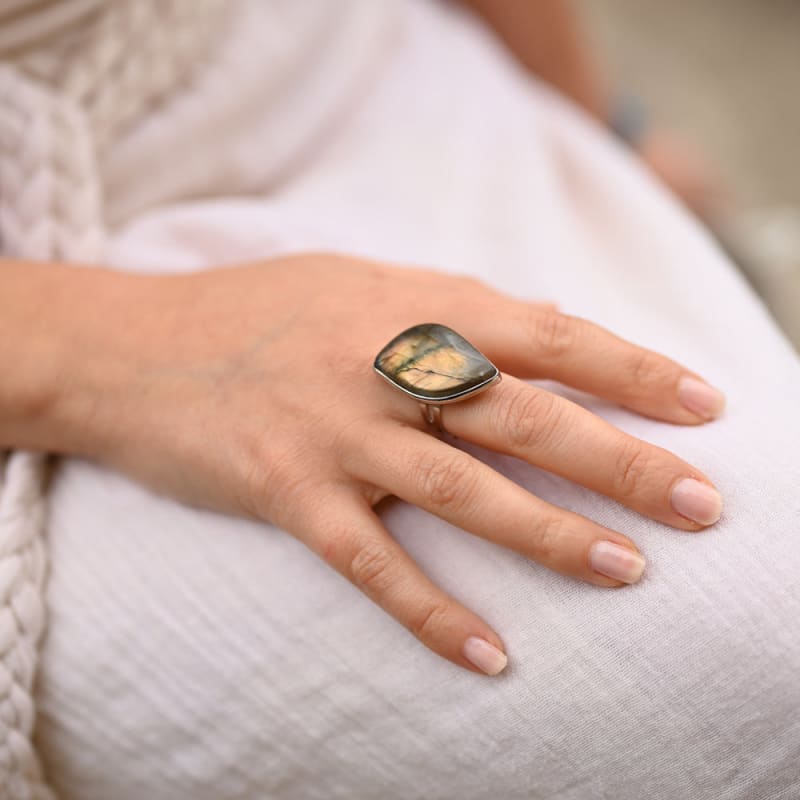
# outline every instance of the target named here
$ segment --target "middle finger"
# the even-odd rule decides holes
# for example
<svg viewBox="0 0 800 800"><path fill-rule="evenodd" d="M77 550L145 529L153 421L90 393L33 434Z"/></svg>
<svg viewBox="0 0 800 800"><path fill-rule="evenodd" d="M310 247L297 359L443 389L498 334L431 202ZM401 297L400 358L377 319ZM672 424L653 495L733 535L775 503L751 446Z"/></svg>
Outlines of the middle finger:
<svg viewBox="0 0 800 800"><path fill-rule="evenodd" d="M685 530L698 530L717 521L721 513L722 501L712 483L702 472L666 450L628 435L582 407L557 395L504 374L503 381L474 400L449 405L442 409L442 421L448 432L492 450L512 455L613 498L644 515Z"/></svg>

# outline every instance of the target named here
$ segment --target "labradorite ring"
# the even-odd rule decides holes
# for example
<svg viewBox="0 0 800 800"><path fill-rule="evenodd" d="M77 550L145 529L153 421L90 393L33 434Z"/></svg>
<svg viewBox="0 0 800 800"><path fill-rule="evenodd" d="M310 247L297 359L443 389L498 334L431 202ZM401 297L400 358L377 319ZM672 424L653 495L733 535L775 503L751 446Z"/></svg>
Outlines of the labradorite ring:
<svg viewBox="0 0 800 800"><path fill-rule="evenodd" d="M442 431L441 405L462 401L487 389L502 378L498 368L465 339L453 330L441 324L427 323L409 328L392 339L378 354L373 365L376 372L395 387L418 401L425 421Z"/></svg>

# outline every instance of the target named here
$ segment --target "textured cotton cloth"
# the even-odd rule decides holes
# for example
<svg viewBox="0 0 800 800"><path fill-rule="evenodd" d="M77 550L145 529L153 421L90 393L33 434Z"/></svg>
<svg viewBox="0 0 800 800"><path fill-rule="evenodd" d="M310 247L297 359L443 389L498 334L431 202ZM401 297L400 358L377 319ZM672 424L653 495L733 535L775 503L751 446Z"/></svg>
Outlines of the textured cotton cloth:
<svg viewBox="0 0 800 800"><path fill-rule="evenodd" d="M543 498L631 536L649 560L642 582L620 590L605 590L563 577L400 502L383 513L386 525L436 582L486 619L506 642L510 667L494 680L467 672L433 654L293 538L273 527L188 508L139 487L116 473L72 458L60 461L47 488L48 620L37 683L37 742L48 778L62 800L403 799L608 800L789 800L800 796L800 557L797 443L800 439L800 363L753 294L701 230L602 129L519 70L477 21L451 5L425 2L293 4L315 10L259 47L291 4L243 2L226 3L225 22L210 39L197 35L195 66L127 115L97 115L88 97L73 101L74 121L91 131L94 176L97 207L91 249L117 268L155 272L191 270L294 252L325 249L474 275L518 297L550 301L685 363L726 391L730 403L722 420L689 429L649 420L584 395L553 386L628 432L665 447L707 472L726 498L722 520L710 530L692 535L652 522L603 497L510 458L460 445ZM55 77L28 65L19 74L61 99Z"/></svg>

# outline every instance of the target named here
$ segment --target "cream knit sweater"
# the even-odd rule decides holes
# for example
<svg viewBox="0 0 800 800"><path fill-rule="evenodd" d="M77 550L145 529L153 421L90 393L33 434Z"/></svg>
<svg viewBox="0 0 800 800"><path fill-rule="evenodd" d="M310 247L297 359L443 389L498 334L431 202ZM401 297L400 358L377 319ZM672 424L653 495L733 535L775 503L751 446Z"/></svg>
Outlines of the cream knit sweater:
<svg viewBox="0 0 800 800"><path fill-rule="evenodd" d="M325 62L326 49L347 46L347 33L373 23L378 16L359 2L298 4L285 0L256 3L216 0L7 0L0 8L0 242L2 257L73 262L102 262L107 228L158 201L187 195L259 188L284 167L293 147L307 138L331 107L333 98L347 86L350 74L327 74L327 100L311 93L315 109L275 156L269 169L250 175L215 174L212 164L198 169L190 154L159 176L138 166L141 148L123 168L126 135L167 108L166 120L151 137L153 145L187 151L179 140L188 128L197 128L197 137L224 142L228 130L240 125L249 102L273 102L288 79L305 69L309 60ZM32 696L39 644L46 625L44 590L46 578L43 487L47 459L39 453L0 453L0 798L50 798L32 742L35 714ZM266 49L270 74L254 84L237 86L226 102L206 109L199 91L182 107L176 99L202 72L207 83L221 77L208 74L210 60L219 73L252 56L255 49ZM241 48L209 58L232 24L252 31ZM325 48L318 40L330 30L334 15L344 38L327 35ZM172 113L182 118L184 124L169 124ZM137 184L132 176L146 177Z"/></svg>
<svg viewBox="0 0 800 800"><path fill-rule="evenodd" d="M72 0L44 4L17 0L0 11L0 155L0 238L3 256L27 259L89 262L102 260L105 222L99 164L116 137L180 80L185 80L193 63L208 46L222 4L217 0L116 2L101 11L97 0ZM43 538L44 511L42 492L46 460L41 454L17 452L6 455L0 477L0 785L11 798L50 798L31 740L35 718L32 690L37 662L37 650L46 620L43 593L46 574L46 556Z"/></svg>

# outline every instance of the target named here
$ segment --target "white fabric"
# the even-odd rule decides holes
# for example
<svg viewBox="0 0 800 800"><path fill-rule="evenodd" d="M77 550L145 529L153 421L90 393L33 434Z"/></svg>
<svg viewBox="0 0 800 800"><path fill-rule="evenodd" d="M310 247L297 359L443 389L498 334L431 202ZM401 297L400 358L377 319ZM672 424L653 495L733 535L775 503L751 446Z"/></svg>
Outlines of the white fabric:
<svg viewBox="0 0 800 800"><path fill-rule="evenodd" d="M299 798L619 799L772 800L800 796L800 620L797 459L800 364L756 299L703 234L602 131L521 75L476 24L449 6L414 2L403 6L404 25L368 90L326 142L311 148L285 181L260 198L231 197L157 208L132 219L112 236L109 257L118 267L143 270L194 269L310 248L327 248L475 274L519 296L550 299L691 365L729 393L729 410L714 425L684 429L643 419L587 397L578 399L622 428L673 450L705 470L721 488L727 503L722 522L702 535L681 534L517 461L480 452L482 458L542 496L633 536L650 561L640 585L612 592L553 575L520 557L399 503L384 514L388 526L433 578L494 625L509 648L510 668L495 680L469 674L435 656L290 537L277 529L186 508L145 491L112 472L72 459L60 462L50 488L50 627L40 670L38 740L52 781L64 800ZM271 158L259 133L272 109L255 107L220 149L195 154L260 167ZM144 129L133 132L107 170L137 193L150 177L131 168L153 143ZM233 89L229 83L202 87L210 109Z"/></svg>
<svg viewBox="0 0 800 800"><path fill-rule="evenodd" d="M163 121L175 114L174 97L209 97L208 83L215 78L218 98L222 79L239 77L243 57L249 68L251 89L239 84L226 104L213 103L217 125L205 125L207 138L225 139L225 126L242 126L267 74L272 86L292 86L301 100L282 104L292 125L283 129L282 149L273 151L272 168L289 154L297 153L344 100L380 45L381 37L372 35L388 28L391 6L379 7L363 0L298 4L286 0L226 2L219 0L139 0L39 2L15 0L0 7L0 252L6 257L103 263L107 219L114 215L113 175L109 174L107 153L160 104L161 132L182 126ZM40 639L47 623L43 598L47 557L43 541L45 460L41 454L0 453L0 797L12 800L47 800L50 796L31 739L36 715L32 689L35 680ZM181 195L190 190L184 178L198 175L186 169L187 161L173 157L167 173L183 179L160 184ZM226 186L194 183L192 190L222 191ZM282 143L274 136L262 139L267 147ZM137 199L122 185L121 200ZM208 108L200 107L200 118L208 122ZM186 107L183 111L183 141L187 127ZM198 79L198 91L186 91Z"/></svg>

